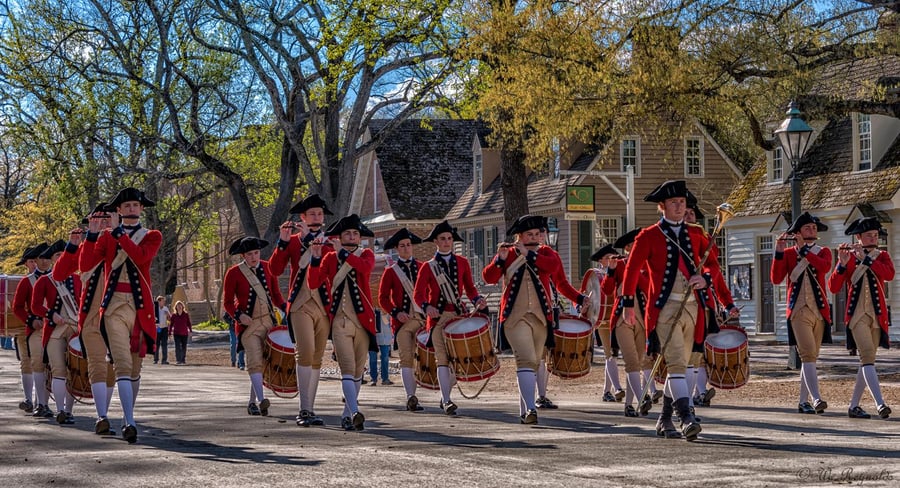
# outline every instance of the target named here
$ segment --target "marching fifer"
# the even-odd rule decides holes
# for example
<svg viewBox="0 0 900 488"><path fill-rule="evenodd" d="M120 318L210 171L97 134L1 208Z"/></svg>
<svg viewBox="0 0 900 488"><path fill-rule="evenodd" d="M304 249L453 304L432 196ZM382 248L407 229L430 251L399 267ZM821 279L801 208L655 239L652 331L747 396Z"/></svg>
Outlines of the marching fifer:
<svg viewBox="0 0 900 488"><path fill-rule="evenodd" d="M819 414L825 411L827 404L821 397L818 384L816 365L822 342L831 343L831 313L826 294L826 274L832 265L832 254L830 249L817 244L818 234L829 228L817 218L806 212L798 216L789 229L777 238L771 270L771 282L777 285L788 279L787 312L789 347L796 346L802 363L801 370L798 412L805 414ZM788 241L795 242L793 246L787 247ZM810 395L813 401L809 402Z"/></svg>
<svg viewBox="0 0 900 488"><path fill-rule="evenodd" d="M13 301L13 314L26 326L24 330L15 335L16 352L20 365L21 379L24 396L24 400L17 406L31 415L35 409L34 402L35 386L39 385L43 389L43 383L36 384L28 342L29 336L34 332L33 328L34 324L30 310L30 302L34 284L40 276L36 261L46 244L41 244L26 249L17 265L25 265L28 271L26 275L18 284L15 291Z"/></svg>
<svg viewBox="0 0 900 488"><path fill-rule="evenodd" d="M846 315L847 328L851 331L847 336L847 348L858 351L860 363L848 411L849 418L870 418L870 414L866 413L859 404L863 391L868 388L875 402L878 415L885 420L891 415L891 409L884 402L875 365L877 347L890 348L888 331L889 313L885 297L884 283L893 280L895 271L892 259L886 251L878 249L879 237L885 232L880 222L874 217L856 219L845 229L845 234L855 236L856 243L841 246L838 251L838 262L829 279L829 290L837 294L846 283L848 293Z"/></svg>
<svg viewBox="0 0 900 488"><path fill-rule="evenodd" d="M626 396L626 392L621 388L617 359L619 347L612 337L610 321L616 296L615 291L607 291L602 288L602 284L610 269L610 264L616 260L618 253L612 245L606 245L591 255L591 260L597 263L597 267L589 268L583 276L580 293L590 293L591 310L588 315L599 339L604 353L604 378L602 402L614 402L621 401Z"/></svg>
<svg viewBox="0 0 900 488"><path fill-rule="evenodd" d="M28 363L27 369L24 365L21 370L31 372L31 379L35 393L37 405L33 406L29 400L31 389L27 384L23 385L25 389L26 399L19 407L32 412L33 417L52 417L53 415L48 406L50 392L46 389L46 367L43 360L43 352L42 333L35 333L43 330L43 319L32 312L32 298L35 286L39 278L50 273L52 264L48 256L43 257L49 246L46 242L34 247L30 256L34 258L35 268L25 279L21 280L16 289L13 302L13 310L15 315L26 324L26 330L18 342L21 360Z"/></svg>

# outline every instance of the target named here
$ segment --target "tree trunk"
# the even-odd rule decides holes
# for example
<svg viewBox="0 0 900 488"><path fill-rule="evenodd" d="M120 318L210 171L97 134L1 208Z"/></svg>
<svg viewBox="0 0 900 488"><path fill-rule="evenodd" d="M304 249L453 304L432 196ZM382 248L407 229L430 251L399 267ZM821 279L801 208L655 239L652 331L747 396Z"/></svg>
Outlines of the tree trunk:
<svg viewBox="0 0 900 488"><path fill-rule="evenodd" d="M510 228L514 221L521 216L528 214L527 178L523 151L502 149L501 154L501 185L504 203L504 218L506 229Z"/></svg>

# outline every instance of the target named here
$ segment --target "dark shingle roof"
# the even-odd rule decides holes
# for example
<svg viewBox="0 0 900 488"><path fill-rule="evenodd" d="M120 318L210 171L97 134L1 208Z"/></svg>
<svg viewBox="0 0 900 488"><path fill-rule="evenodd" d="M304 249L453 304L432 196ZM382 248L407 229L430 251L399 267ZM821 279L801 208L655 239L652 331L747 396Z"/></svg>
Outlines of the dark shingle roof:
<svg viewBox="0 0 900 488"><path fill-rule="evenodd" d="M824 70L819 77L816 85L811 91L811 95L833 97L840 100L872 100L877 89L885 89L896 92L900 74L900 56L884 55L835 65Z"/></svg>
<svg viewBox="0 0 900 488"><path fill-rule="evenodd" d="M474 195L474 185L470 185L463 195L447 214L446 218L451 220L503 212L504 202L501 185L501 178L498 176L481 195ZM565 193L566 185L573 184L577 181L578 176L564 177L557 179L542 173L532 173L528 178L528 185L527 190L529 207L534 208L555 204L561 201ZM596 152L589 147L573 163L569 170L586 171L596 156Z"/></svg>
<svg viewBox="0 0 900 488"><path fill-rule="evenodd" d="M482 136L489 131L482 122L470 120L430 119L424 122L419 119L410 119L403 122L375 149L385 187L394 216L398 220L442 219L471 183L473 162L472 145L476 136ZM369 126L374 136L380 133L390 121L386 119L373 119Z"/></svg>

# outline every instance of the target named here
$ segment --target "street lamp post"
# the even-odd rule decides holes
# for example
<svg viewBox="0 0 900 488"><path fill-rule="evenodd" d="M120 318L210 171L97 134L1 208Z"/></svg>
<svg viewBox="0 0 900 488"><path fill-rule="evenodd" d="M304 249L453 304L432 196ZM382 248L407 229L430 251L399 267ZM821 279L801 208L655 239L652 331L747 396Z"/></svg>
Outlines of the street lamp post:
<svg viewBox="0 0 900 488"><path fill-rule="evenodd" d="M791 101L786 113L787 117L775 132L779 140L785 158L790 161L792 172L790 180L791 186L791 210L792 220L796 220L802 212L801 197L801 174L800 165L808 148L813 130L801 117L795 102ZM799 369L801 363L795 346L790 351L788 369Z"/></svg>

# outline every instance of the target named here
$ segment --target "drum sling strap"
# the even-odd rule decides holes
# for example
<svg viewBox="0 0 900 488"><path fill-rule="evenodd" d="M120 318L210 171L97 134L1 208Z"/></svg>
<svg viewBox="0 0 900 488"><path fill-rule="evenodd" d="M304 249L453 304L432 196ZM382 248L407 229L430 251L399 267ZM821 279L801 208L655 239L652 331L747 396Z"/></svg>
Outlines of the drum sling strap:
<svg viewBox="0 0 900 488"><path fill-rule="evenodd" d="M278 325L279 323L276 319L270 297L257 276L249 267L245 261L243 261L237 266L243 275L247 280L251 287L258 297L264 297L268 312L273 324ZM252 319L252 310L248 310L248 314L251 314Z"/></svg>
<svg viewBox="0 0 900 488"><path fill-rule="evenodd" d="M429 261L429 265L441 291L441 293L447 303L452 304L457 307L460 311L464 313L465 309L459 299L456 288L450 282L448 277L438 263L436 257Z"/></svg>
<svg viewBox="0 0 900 488"><path fill-rule="evenodd" d="M64 281L58 281L50 279L55 287L62 303L62 308L59 313L65 318L77 324L78 314L78 308L73 296L66 285Z"/></svg>
<svg viewBox="0 0 900 488"><path fill-rule="evenodd" d="M397 276L404 290L405 294L409 297L412 310L415 314L424 315L424 313L420 306L414 301L414 288L412 283L408 276L400 269L398 263L395 263L389 267L391 268Z"/></svg>

